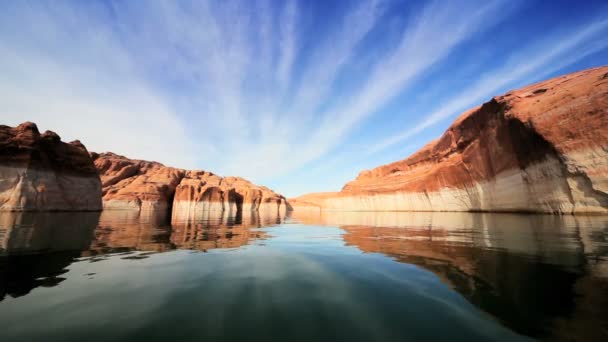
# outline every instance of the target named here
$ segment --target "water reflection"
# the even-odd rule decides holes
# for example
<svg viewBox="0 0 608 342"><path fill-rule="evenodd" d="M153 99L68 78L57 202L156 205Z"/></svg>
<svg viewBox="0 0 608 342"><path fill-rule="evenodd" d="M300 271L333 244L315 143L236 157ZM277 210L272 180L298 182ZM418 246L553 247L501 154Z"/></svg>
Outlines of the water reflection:
<svg viewBox="0 0 608 342"><path fill-rule="evenodd" d="M382 213L346 212L296 213L294 219L307 224L318 224L342 227L345 232L343 239L347 245L354 246L366 253L381 253L401 262L420 266L431 271L474 304L492 315L517 332L534 337L553 337L569 340L602 340L608 336L608 218L596 216L569 216L463 213L406 213L390 212Z"/></svg>
<svg viewBox="0 0 608 342"><path fill-rule="evenodd" d="M81 251L88 249L90 243L99 218L99 213L83 213L76 215L69 213L3 213L0 217L0 302L7 295L14 297L26 295L33 289L40 286L55 286L66 279L60 276L66 272L66 267L72 263L80 255Z"/></svg>
<svg viewBox="0 0 608 342"><path fill-rule="evenodd" d="M70 264L84 257L93 262L104 260L108 254L124 254L123 260L138 260L149 257L150 253L164 252L179 249L187 249L206 252L211 249L222 248L235 248L266 237L263 232L251 229L275 224L282 221L280 217L261 217L257 214L230 216L217 211L188 216L171 216L165 212L105 211L101 213L84 212L80 213L1 213L0 218L0 301L7 295L17 297L25 295L38 286L56 286L64 280L61 276Z"/></svg>
<svg viewBox="0 0 608 342"><path fill-rule="evenodd" d="M289 340L323 340L333 335L334 340L380 340L435 339L456 336L464 340L489 338L509 340L520 339L516 333L543 339L576 340L608 340L608 217L590 217L452 213L294 213L288 218L253 215L228 216L208 211L194 216L108 211L101 213L0 213L0 318L8 328L0 332L0 339L20 341L49 335L66 340L163 340L176 334L173 324L178 320L183 338L216 338L262 341L279 336ZM233 323L238 321L242 329L233 330ZM222 248L230 253L213 253Z"/></svg>
<svg viewBox="0 0 608 342"><path fill-rule="evenodd" d="M204 251L217 248L236 248L247 244L253 240L259 240L267 238L264 232L252 229L282 223L282 218L278 216L274 216L262 215L251 213L245 215L241 214L235 216L227 215L219 215L215 212L203 212L193 215L173 215L171 224L172 228L171 241L177 248Z"/></svg>

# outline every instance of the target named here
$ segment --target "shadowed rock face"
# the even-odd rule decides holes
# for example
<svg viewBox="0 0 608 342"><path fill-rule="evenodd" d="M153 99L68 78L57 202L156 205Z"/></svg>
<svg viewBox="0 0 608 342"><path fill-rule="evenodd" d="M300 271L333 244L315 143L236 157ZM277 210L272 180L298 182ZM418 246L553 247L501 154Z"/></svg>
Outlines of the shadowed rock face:
<svg viewBox="0 0 608 342"><path fill-rule="evenodd" d="M210 172L198 170L185 170L165 166L160 163L130 159L111 153L105 153L99 154L91 153L100 174L103 188L103 205L105 209L162 210L166 210L170 208L181 215L188 215L192 213L207 211L249 212L254 211L265 211L273 213L285 213L288 209L288 205L284 197L265 187L256 185L244 179L237 177L221 177Z"/></svg>
<svg viewBox="0 0 608 342"><path fill-rule="evenodd" d="M97 171L84 145L78 141L64 143L56 133L49 131L40 134L36 125L30 122L26 122L16 127L0 125L0 211L35 211L64 210L101 210L101 185Z"/></svg>
<svg viewBox="0 0 608 342"><path fill-rule="evenodd" d="M599 67L559 77L507 93L462 114L439 139L428 144L409 158L362 172L338 193L309 194L289 201L297 209L359 210L448 211L526 211L556 213L608 213L608 76L608 67Z"/></svg>

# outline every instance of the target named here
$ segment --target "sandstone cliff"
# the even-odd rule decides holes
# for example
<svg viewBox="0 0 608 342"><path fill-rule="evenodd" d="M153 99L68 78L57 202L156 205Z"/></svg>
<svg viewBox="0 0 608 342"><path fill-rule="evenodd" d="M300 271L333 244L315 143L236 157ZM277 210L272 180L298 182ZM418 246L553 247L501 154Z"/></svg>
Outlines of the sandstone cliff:
<svg viewBox="0 0 608 342"><path fill-rule="evenodd" d="M0 125L0 211L101 210L101 186L97 171L84 145L78 141L64 143L56 133L49 131L40 134L36 125L28 121L16 127L11 127Z"/></svg>
<svg viewBox="0 0 608 342"><path fill-rule="evenodd" d="M92 158L101 178L103 202L104 209L125 209L168 210L171 205L176 188L185 174L184 170L164 166L160 163L129 159L112 153L104 153L100 154L92 153Z"/></svg>
<svg viewBox="0 0 608 342"><path fill-rule="evenodd" d="M495 97L488 102L461 115L439 139L428 144L409 158L360 173L356 179L350 182L338 193L310 194L289 201L296 210L312 209L369 211L523 211L557 213L608 213L608 67L599 67L555 78Z"/></svg>
<svg viewBox="0 0 608 342"><path fill-rule="evenodd" d="M103 205L105 209L166 210L170 208L181 216L208 211L220 211L248 213L254 211L266 211L270 213L284 214L289 206L284 197L263 186L258 186L244 179L236 177L220 177L210 172L197 170L185 170L165 166L159 163L139 160L134 160L111 153L92 153L95 165L99 171L102 183Z"/></svg>

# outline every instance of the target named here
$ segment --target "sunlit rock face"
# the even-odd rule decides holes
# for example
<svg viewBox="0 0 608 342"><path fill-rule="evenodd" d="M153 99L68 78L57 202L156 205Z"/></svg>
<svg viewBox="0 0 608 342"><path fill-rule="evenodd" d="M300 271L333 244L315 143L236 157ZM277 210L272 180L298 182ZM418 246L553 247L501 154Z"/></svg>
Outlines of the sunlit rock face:
<svg viewBox="0 0 608 342"><path fill-rule="evenodd" d="M41 134L34 123L26 122L16 127L12 127L0 125L0 211L68 211L79 210L92 211L101 210L101 185L97 171L84 145L78 141L68 143L62 142L60 138L55 132L47 131Z"/></svg>
<svg viewBox="0 0 608 342"><path fill-rule="evenodd" d="M176 190L173 206L174 211L183 214L208 211L248 212L257 211L270 212L283 215L287 209L287 203L284 197L265 187L259 186L239 177L220 177L209 172L201 171L187 171Z"/></svg>
<svg viewBox="0 0 608 342"><path fill-rule="evenodd" d="M486 103L462 114L440 138L428 144L409 158L362 172L338 193L309 194L289 201L296 210L415 211L525 211L555 213L608 213L608 67L600 67L562 76L498 96Z"/></svg>
<svg viewBox="0 0 608 342"><path fill-rule="evenodd" d="M94 161L101 177L103 189L103 203L104 209L126 209L147 211L152 210L161 211L171 209L181 215L188 215L192 213L210 211L244 212L261 211L284 215L289 206L284 197L265 187L256 185L244 179L237 177L221 177L210 172L199 170L185 170L165 166L159 163L139 160L134 160L111 153L93 154Z"/></svg>
<svg viewBox="0 0 608 342"><path fill-rule="evenodd" d="M168 210L171 205L176 188L185 174L184 170L164 166L160 163L138 160L134 160L112 153L105 153L99 154L91 153L100 175L102 184L103 205L104 209L161 210Z"/></svg>

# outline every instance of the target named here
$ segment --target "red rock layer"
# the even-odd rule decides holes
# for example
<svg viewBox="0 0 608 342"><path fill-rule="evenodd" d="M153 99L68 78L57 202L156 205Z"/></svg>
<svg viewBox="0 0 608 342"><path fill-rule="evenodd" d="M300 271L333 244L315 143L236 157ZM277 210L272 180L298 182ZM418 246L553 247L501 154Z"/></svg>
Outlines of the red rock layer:
<svg viewBox="0 0 608 342"><path fill-rule="evenodd" d="M355 180L346 184L340 193L310 194L290 201L295 207L346 210L527 211L570 213L583 212L608 213L608 67L599 67L555 78L495 97L488 102L461 115L440 138L428 144L409 158L362 172Z"/></svg>
<svg viewBox="0 0 608 342"><path fill-rule="evenodd" d="M56 133L49 131L40 134L36 125L30 122L26 122L16 127L0 125L0 210L15 211L82 210L101 210L101 186L97 171L84 145L79 141L64 143Z"/></svg>
<svg viewBox="0 0 608 342"><path fill-rule="evenodd" d="M99 172L101 178L104 209L148 209L167 210L171 205L176 188L185 174L184 170L164 166L160 163L129 159L113 153L92 154L95 165Z"/></svg>
<svg viewBox="0 0 608 342"><path fill-rule="evenodd" d="M98 154L94 153L92 155L102 180L104 209L134 209L138 210L157 209L163 210L170 208L182 214L188 214L210 210L241 212L257 211L261 209L273 211L284 212L288 209L288 205L284 197L265 187L258 186L244 179L236 177L221 177L207 171L195 170L186 170L167 167L159 163L131 159L111 153Z"/></svg>

